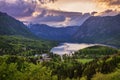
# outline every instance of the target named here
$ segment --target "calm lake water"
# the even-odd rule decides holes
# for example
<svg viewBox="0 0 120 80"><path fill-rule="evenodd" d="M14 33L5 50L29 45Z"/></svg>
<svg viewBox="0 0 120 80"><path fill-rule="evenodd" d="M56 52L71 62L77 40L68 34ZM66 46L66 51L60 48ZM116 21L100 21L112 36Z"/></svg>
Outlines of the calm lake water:
<svg viewBox="0 0 120 80"><path fill-rule="evenodd" d="M73 53L79 50L82 49L93 46L98 45L107 46L109 45L97 44L92 44L80 43L81 44L77 43L63 43L57 46L52 48L51 51L53 54L63 55L66 54L70 55L71 54L75 54Z"/></svg>

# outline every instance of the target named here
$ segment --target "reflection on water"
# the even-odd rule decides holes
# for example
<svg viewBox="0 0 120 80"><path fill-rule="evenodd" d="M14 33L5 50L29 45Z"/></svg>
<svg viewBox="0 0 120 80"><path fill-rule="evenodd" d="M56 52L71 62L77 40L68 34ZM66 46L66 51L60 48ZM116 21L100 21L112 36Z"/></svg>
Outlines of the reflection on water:
<svg viewBox="0 0 120 80"><path fill-rule="evenodd" d="M92 44L80 43L82 44L76 43L62 43L62 44L58 46L51 49L51 52L55 54L61 55L68 54L69 55L74 53L74 52L79 50L82 49L92 46L98 45L102 45L100 44Z"/></svg>

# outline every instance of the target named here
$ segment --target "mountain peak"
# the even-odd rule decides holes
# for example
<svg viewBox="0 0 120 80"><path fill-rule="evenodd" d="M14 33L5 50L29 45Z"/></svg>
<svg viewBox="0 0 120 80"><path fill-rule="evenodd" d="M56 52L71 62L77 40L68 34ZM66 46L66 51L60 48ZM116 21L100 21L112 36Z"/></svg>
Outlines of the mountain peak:
<svg viewBox="0 0 120 80"><path fill-rule="evenodd" d="M0 12L0 16L5 15L7 15L7 13Z"/></svg>
<svg viewBox="0 0 120 80"><path fill-rule="evenodd" d="M19 35L29 37L27 36L31 37L29 36L33 37L32 31L31 33L30 30L21 22L8 15L7 14L7 13L0 12L0 35Z"/></svg>
<svg viewBox="0 0 120 80"><path fill-rule="evenodd" d="M93 16L88 19L81 25L79 29L74 35L74 39L76 39L78 41L90 42L97 43L101 43L114 45L118 45L118 44L120 40L119 35L120 37L120 15L115 15L117 16L104 16L106 17Z"/></svg>

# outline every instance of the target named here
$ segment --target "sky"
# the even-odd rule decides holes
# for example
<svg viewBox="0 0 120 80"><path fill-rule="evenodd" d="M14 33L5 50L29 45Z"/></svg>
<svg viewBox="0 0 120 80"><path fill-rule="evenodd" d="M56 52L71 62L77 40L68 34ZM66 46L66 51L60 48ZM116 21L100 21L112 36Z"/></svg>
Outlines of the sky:
<svg viewBox="0 0 120 80"><path fill-rule="evenodd" d="M85 20L91 16L113 16L120 13L120 0L0 0L0 11L4 12L8 14L17 19L26 23L31 23L29 22L36 24L36 23L43 24L47 24L51 26L66 26L81 25Z"/></svg>

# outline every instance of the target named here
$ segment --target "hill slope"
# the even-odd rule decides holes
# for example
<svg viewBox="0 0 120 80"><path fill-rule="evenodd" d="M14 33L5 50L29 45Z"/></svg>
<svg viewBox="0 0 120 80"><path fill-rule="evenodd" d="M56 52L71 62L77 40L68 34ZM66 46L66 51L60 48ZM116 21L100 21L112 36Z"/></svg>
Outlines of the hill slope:
<svg viewBox="0 0 120 80"><path fill-rule="evenodd" d="M116 47L116 45L120 47L120 14L115 16L98 17L91 17L84 22L83 25L82 24L78 31L74 34L73 39L80 42L87 42L98 43L102 43L111 45L115 45Z"/></svg>
<svg viewBox="0 0 120 80"><path fill-rule="evenodd" d="M27 27L21 22L13 18L5 13L1 13L0 11L0 55L8 54L19 55L25 55L25 56L37 54L41 54L46 52L47 53L49 52L51 48L57 44L56 42L48 41L37 38L36 35L33 34L28 27Z"/></svg>
<svg viewBox="0 0 120 80"><path fill-rule="evenodd" d="M5 13L0 12L0 35L19 35L27 37L33 37L34 36L26 26L21 22L8 15Z"/></svg>
<svg viewBox="0 0 120 80"><path fill-rule="evenodd" d="M30 26L30 30L34 33L41 38L52 40L63 41L71 41L71 38L74 33L78 30L79 26L74 26L62 27L58 28L49 26L44 24L33 24L31 25Z"/></svg>
<svg viewBox="0 0 120 80"><path fill-rule="evenodd" d="M29 56L37 54L48 53L49 53L50 49L56 45L57 43L56 42L52 42L43 40L36 40L23 37L19 36L15 37L17 36L0 36L0 55L8 54L12 55L10 54L15 55L20 55Z"/></svg>

